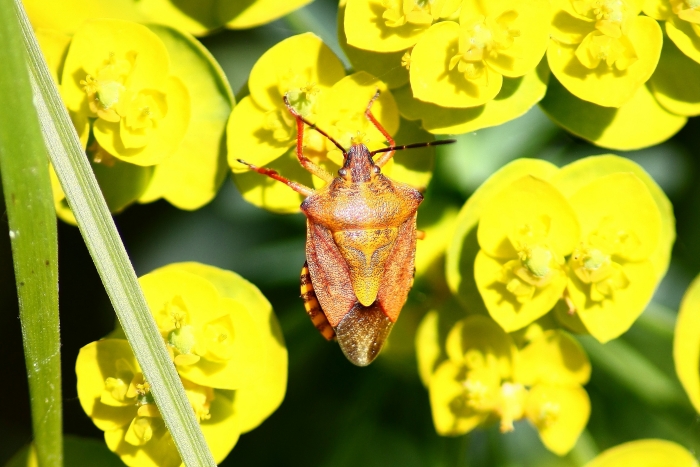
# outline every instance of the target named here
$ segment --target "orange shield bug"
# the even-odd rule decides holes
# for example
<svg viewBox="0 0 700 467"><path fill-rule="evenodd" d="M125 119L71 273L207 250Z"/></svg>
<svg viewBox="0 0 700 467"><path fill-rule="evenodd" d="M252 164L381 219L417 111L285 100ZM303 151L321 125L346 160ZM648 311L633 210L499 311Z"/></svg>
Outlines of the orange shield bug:
<svg viewBox="0 0 700 467"><path fill-rule="evenodd" d="M355 143L347 150L328 134L303 118L289 103L285 95L284 101L297 123L297 156L302 167L327 182L325 187L315 190L285 178L274 170L255 166L238 159L251 169L281 182L306 197L300 208L307 218L306 262L301 273L301 293L307 313L316 327L327 340L336 338L344 354L354 365L367 366L377 356L401 311L413 282L415 250L418 233L416 229L416 212L424 196L415 188L392 180L382 174L381 169L393 156L396 150L450 143L455 140L446 140L397 146L392 138L371 113L371 106L380 94L378 90L365 109L365 115L387 140L389 147L371 151L363 144ZM344 155L344 164L335 177L306 157L302 149L304 124L330 140ZM382 153L375 162L373 156Z"/></svg>

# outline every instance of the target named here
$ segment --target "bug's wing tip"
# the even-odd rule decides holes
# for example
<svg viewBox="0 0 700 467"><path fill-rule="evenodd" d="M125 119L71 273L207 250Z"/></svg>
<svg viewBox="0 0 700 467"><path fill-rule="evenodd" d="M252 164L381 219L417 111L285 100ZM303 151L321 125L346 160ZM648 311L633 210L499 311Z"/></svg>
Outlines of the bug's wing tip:
<svg viewBox="0 0 700 467"><path fill-rule="evenodd" d="M350 362L361 367L369 365L380 352L394 324L385 314L377 302L366 308L358 303L354 306L335 328L336 335L341 349Z"/></svg>

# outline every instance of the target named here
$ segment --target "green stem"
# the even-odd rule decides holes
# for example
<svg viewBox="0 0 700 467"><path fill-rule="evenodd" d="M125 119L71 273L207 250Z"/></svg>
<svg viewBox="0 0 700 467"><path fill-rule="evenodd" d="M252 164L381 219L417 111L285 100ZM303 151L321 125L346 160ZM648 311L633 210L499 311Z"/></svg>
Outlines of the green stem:
<svg viewBox="0 0 700 467"><path fill-rule="evenodd" d="M61 371L58 302L57 230L47 160L47 154L33 102L26 54L19 25L16 20L12 0L0 0L0 110L0 170L9 226L16 282L18 293L20 318L30 397L34 440L39 463L43 467L63 466Z"/></svg>
<svg viewBox="0 0 700 467"><path fill-rule="evenodd" d="M182 384L147 305L133 269L77 135L44 60L20 0L14 0L28 57L36 108L49 156L79 227L126 336L150 386L155 400L186 467L216 466L185 393Z"/></svg>

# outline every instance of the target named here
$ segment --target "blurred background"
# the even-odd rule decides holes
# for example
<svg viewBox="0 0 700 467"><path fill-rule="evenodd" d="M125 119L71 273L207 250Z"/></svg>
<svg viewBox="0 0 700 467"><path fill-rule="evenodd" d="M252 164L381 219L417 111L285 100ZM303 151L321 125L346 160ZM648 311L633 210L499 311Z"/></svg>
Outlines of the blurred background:
<svg viewBox="0 0 700 467"><path fill-rule="evenodd" d="M622 338L606 346L616 352L617 361L589 352L594 367L591 382L586 386L593 408L588 427L573 452L562 459L547 451L527 422L517 422L515 432L502 436L496 426L456 438L437 437L432 424L427 391L418 377L413 340L418 324L444 286L440 271L428 281L418 282L383 354L368 368L357 368L347 361L337 346L322 339L306 317L299 294L298 275L304 261L305 219L302 214L274 215L244 202L229 177L212 203L195 212L180 211L163 200L147 205L134 205L114 218L138 276L171 262L196 261L235 271L258 286L272 303L281 324L289 353L289 385L284 403L260 427L243 436L222 465L269 466L491 466L577 466L595 452L629 440L652 437L674 440L696 452L700 447L700 422L675 377L672 356L673 327L682 294L700 270L700 162L700 120L694 117L672 140L647 150L616 154L632 159L646 169L672 200L677 221L677 237L670 269L645 314ZM418 218L429 219L432 205L461 207L472 192L492 173L511 160L522 157L543 158L560 166L587 155L611 153L577 139L557 127L536 107L522 117L501 126L459 136L457 144L438 148L434 175ZM98 439L103 436L81 409L77 396L74 366L79 348L108 334L114 327L115 315L77 228L59 222L59 272L65 433ZM0 236L0 353L3 363L3 383L0 387L0 465L31 440L30 411L9 239L5 233ZM337 1L318 0L278 21L251 30L218 32L201 40L221 64L238 99L245 94L246 79L255 61L270 47L288 36L312 30L346 62L336 36ZM4 214L0 220L7 233L7 220ZM629 365L639 371L620 371Z"/></svg>

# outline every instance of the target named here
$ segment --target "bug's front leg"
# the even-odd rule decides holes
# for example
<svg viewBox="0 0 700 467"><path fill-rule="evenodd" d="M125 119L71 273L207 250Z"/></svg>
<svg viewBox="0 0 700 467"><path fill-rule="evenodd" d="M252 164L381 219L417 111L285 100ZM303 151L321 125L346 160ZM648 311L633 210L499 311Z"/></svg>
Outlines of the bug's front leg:
<svg viewBox="0 0 700 467"><path fill-rule="evenodd" d="M292 181L282 176L275 170L262 167L258 167L252 164L246 162L240 159L237 161L249 167L248 168L261 174L283 183L291 188L295 191L307 197L311 195L315 190L297 182Z"/></svg>

